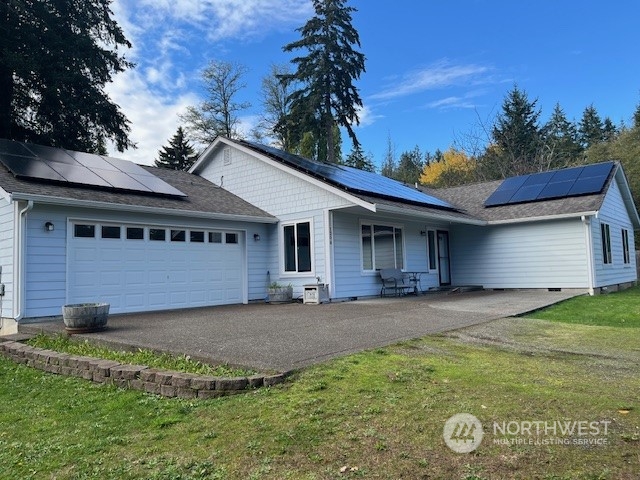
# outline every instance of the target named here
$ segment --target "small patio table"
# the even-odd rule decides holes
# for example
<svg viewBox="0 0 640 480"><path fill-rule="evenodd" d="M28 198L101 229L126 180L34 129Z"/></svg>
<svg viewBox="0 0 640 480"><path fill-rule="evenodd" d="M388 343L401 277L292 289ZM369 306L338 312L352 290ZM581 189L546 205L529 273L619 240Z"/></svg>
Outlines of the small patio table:
<svg viewBox="0 0 640 480"><path fill-rule="evenodd" d="M429 272L419 271L407 271L405 272L408 276L408 279L414 289L414 295L418 295L422 292L421 281L421 274L426 274Z"/></svg>

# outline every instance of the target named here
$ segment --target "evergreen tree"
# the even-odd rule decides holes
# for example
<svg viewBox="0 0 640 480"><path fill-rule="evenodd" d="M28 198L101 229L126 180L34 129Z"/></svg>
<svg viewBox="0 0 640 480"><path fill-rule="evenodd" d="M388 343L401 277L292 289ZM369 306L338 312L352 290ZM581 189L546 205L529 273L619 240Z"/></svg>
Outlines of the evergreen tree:
<svg viewBox="0 0 640 480"><path fill-rule="evenodd" d="M578 141L578 134L576 125L568 120L564 112L559 103L556 103L553 111L548 121L543 128L545 141L550 157L548 168L558 168L566 166L577 161L581 156L583 151Z"/></svg>
<svg viewBox="0 0 640 480"><path fill-rule="evenodd" d="M585 150L599 143L603 142L605 137L604 130L604 125L595 107L592 104L584 109L582 118L579 124L579 130L578 128L580 143Z"/></svg>
<svg viewBox="0 0 640 480"><path fill-rule="evenodd" d="M395 147L393 143L389 133L387 140L387 149L382 163L381 174L382 175L390 178L394 178L396 168L395 151Z"/></svg>
<svg viewBox="0 0 640 480"><path fill-rule="evenodd" d="M483 158L483 168L488 170L488 177L500 178L532 172L540 170L540 157L542 142L542 132L539 123L540 110L537 109L537 100L530 101L526 93L514 86L503 102L501 115L499 114L491 131L493 149Z"/></svg>
<svg viewBox="0 0 640 480"><path fill-rule="evenodd" d="M608 142L614 140L618 133L618 129L617 128L609 117L606 117L603 123L603 141Z"/></svg>
<svg viewBox="0 0 640 480"><path fill-rule="evenodd" d="M254 136L260 139L266 137L273 138L277 147L291 153L299 153L294 150L299 146L295 145L294 134L297 125L291 121L291 106L289 98L292 92L293 83L287 77L290 73L286 65L272 65L270 74L262 79L262 103L264 111L259 123L254 132Z"/></svg>
<svg viewBox="0 0 640 480"><path fill-rule="evenodd" d="M169 140L169 145L163 147L159 152L159 156L155 162L155 166L175 170L180 170L187 171L195 162L197 158L194 149L185 138L183 127L178 127L176 134Z"/></svg>
<svg viewBox="0 0 640 480"><path fill-rule="evenodd" d="M293 58L292 63L296 65L296 73L282 76L283 80L293 79L300 82L301 88L291 93L292 115L301 112L311 112L312 116L292 117L304 126L300 139L305 131L310 131L318 143L317 151L319 159L334 163L340 159L335 156L337 139L335 137L336 126L346 128L354 146L359 144L352 126L359 124L358 109L362 104L357 88L353 84L365 70L365 56L354 49L354 45L360 46L359 34L352 25L352 13L357 9L345 5L347 0L313 0L315 15L302 27L296 30L301 33L301 39L283 46L283 51L288 52L301 49L308 51L306 55Z"/></svg>
<svg viewBox="0 0 640 480"><path fill-rule="evenodd" d="M0 137L89 152L102 152L106 140L112 140L120 152L135 145L129 140L130 124L119 107L112 102L104 90L105 85L111 82L113 75L134 66L118 51L118 47L131 47L121 29L112 18L113 14L109 7L111 0L62 0L10 1L0 1L0 118Z"/></svg>
<svg viewBox="0 0 640 480"><path fill-rule="evenodd" d="M421 175L424 167L422 159L423 159L423 155L417 145L413 150L404 152L400 156L397 169L395 171L392 178L397 180L406 184L412 185L419 181Z"/></svg>
<svg viewBox="0 0 640 480"><path fill-rule="evenodd" d="M360 144L354 145L352 150L343 163L347 166L371 172L375 172L375 166L373 162L371 154L365 154Z"/></svg>
<svg viewBox="0 0 640 480"><path fill-rule="evenodd" d="M219 134L228 138L239 138L238 125L239 125L238 112L250 107L250 102L241 102L237 100L238 93L246 86L242 79L248 70L243 65L222 61L211 61L202 73L203 83L209 97L196 106L189 106L186 113L181 116L192 139L206 145L211 143Z"/></svg>

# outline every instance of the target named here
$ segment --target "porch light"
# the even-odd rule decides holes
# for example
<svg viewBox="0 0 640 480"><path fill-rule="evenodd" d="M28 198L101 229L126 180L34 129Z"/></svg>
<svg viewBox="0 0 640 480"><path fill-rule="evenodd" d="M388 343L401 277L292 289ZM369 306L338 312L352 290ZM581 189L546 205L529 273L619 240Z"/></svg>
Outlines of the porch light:
<svg viewBox="0 0 640 480"><path fill-rule="evenodd" d="M256 241L260 241L260 236L259 234L255 234L253 235L254 241L258 242Z"/></svg>
<svg viewBox="0 0 640 480"><path fill-rule="evenodd" d="M48 232L50 232L54 231L54 227L55 228L53 223L49 221L47 221L44 225L44 230Z"/></svg>
<svg viewBox="0 0 640 480"><path fill-rule="evenodd" d="M426 236L426 232L425 230L421 230L420 232L420 236L424 236L422 237Z"/></svg>

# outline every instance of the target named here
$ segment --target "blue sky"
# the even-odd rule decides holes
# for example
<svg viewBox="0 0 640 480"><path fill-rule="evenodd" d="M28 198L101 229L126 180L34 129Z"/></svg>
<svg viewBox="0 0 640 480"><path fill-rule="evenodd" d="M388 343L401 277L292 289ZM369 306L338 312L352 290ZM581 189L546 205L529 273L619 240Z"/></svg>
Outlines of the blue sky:
<svg viewBox="0 0 640 480"><path fill-rule="evenodd" d="M617 124L629 121L640 100L640 60L638 56L640 5L637 0L583 1L565 0L460 0L448 2L425 0L351 0L349 4L357 9L352 20L361 37L361 51L366 57L366 71L356 84L365 105L356 132L364 148L380 165L390 137L397 156L417 145L423 151L445 150L456 141L469 146L470 138L483 135L479 125L488 125L515 83L533 99L537 97L544 121L558 101L569 118L579 120L585 107L593 104L602 117L608 116ZM282 52L282 46L300 37L296 31L313 13L310 0L115 0L112 6L117 20L134 46L126 55L137 64L136 68L118 76L107 90L132 122L132 139L140 148L113 154L143 164L152 164L160 148L167 143L180 123L179 114L202 99L201 71L211 59L237 62L247 66L246 87L237 97L252 103L252 107L240 114L243 127L249 131L261 113L260 84L272 64L287 64L293 56ZM350 151L350 142L345 142L343 153Z"/></svg>

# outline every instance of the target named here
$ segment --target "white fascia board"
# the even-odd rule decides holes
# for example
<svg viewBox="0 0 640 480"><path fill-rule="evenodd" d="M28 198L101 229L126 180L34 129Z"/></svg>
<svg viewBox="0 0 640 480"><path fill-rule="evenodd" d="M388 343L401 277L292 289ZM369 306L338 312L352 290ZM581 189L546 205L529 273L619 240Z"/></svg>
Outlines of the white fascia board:
<svg viewBox="0 0 640 480"><path fill-rule="evenodd" d="M117 204L113 203L55 197L15 192L11 194L11 200L31 200L36 203L65 206L92 208L104 210L123 211L136 213L168 215L217 220L242 221L246 222L276 224L279 220L274 217L264 217L217 213L183 210L135 205Z"/></svg>
<svg viewBox="0 0 640 480"><path fill-rule="evenodd" d="M500 225L522 223L538 222L542 221L557 220L575 218L581 219L582 217L597 216L599 212L595 211L585 211L583 212L576 212L563 214L549 215L533 217L521 218L502 220L496 220L488 221L486 225Z"/></svg>
<svg viewBox="0 0 640 480"><path fill-rule="evenodd" d="M427 213L423 213L411 210L404 209L400 207L391 206L379 204L375 204L376 209L373 211L390 213L416 217L422 219L436 220L451 223L467 224L474 225L483 226L487 225L487 222L479 219L454 217L445 213L441 214Z"/></svg>
<svg viewBox="0 0 640 480"><path fill-rule="evenodd" d="M621 164L618 164L616 172L614 177L618 182L623 200L629 212L629 216L633 224L635 229L640 229L640 217L636 208L625 173Z"/></svg>
<svg viewBox="0 0 640 480"><path fill-rule="evenodd" d="M189 172L197 174L197 170L201 163L206 161L205 157L216 148L218 144L223 143L239 150L248 155L258 158L265 163L271 166L294 176L322 189L338 196L343 199L348 201L356 206L362 207L370 211L375 211L375 205L365 201L356 196L332 186L311 176L270 158L254 150L222 137L218 137L205 151L202 155L200 160L193 165Z"/></svg>
<svg viewBox="0 0 640 480"><path fill-rule="evenodd" d="M12 201L11 194L2 188L0 186L0 197L5 199L6 201L10 203Z"/></svg>

